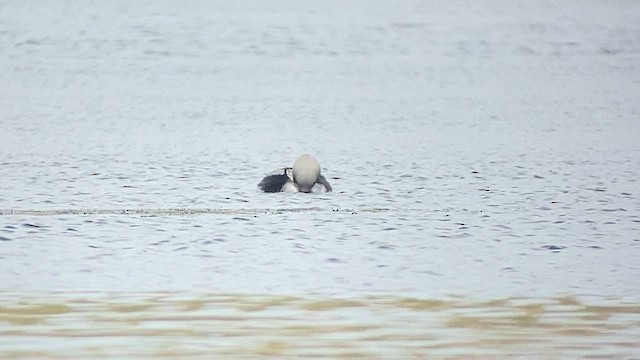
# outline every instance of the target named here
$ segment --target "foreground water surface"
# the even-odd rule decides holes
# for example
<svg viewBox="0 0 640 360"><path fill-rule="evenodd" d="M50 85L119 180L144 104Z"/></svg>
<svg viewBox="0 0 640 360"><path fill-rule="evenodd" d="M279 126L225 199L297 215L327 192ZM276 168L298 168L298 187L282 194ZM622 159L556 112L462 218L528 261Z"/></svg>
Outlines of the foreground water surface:
<svg viewBox="0 0 640 360"><path fill-rule="evenodd" d="M636 358L640 350L640 196L640 124L640 29L637 2L567 4L563 2L401 2L196 2L69 2L64 4L17 1L0 4L0 304L0 358L208 358L213 357L440 358ZM327 194L263 194L255 187L263 175L307 152L316 155L335 191Z"/></svg>
<svg viewBox="0 0 640 360"><path fill-rule="evenodd" d="M175 358L248 357L271 358L289 357L368 358L494 358L499 357L564 358L568 356L595 359L630 358L637 354L640 317L639 305L622 305L614 301L609 305L589 305L571 297L544 299L504 298L478 302L463 298L431 299L396 296L343 298L281 296L155 293L124 294L90 293L53 294L40 299L9 293L1 293L3 305L0 309L2 355L9 358Z"/></svg>

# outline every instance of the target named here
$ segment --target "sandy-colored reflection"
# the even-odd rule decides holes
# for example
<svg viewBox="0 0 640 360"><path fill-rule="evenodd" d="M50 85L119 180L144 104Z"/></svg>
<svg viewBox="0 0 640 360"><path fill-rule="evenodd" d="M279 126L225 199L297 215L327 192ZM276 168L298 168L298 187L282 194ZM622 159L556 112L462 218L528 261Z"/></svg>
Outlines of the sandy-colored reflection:
<svg viewBox="0 0 640 360"><path fill-rule="evenodd" d="M57 294L34 296L4 292L0 294L0 354L2 358L118 358L125 357L148 358L209 358L213 356L236 357L276 357L280 356L345 358L366 357L420 358L432 356L451 358L540 357L548 358L591 356L595 358L628 357L639 351L640 305L611 300L600 303L587 303L572 297L540 299L508 298L478 301L462 298L429 299L377 296L350 298L201 294L186 295L172 294Z"/></svg>

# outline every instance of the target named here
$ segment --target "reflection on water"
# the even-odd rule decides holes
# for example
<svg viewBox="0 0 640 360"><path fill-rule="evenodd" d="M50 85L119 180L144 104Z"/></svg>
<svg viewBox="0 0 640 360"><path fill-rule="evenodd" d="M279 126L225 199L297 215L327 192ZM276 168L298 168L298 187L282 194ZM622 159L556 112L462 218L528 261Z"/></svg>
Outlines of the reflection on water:
<svg viewBox="0 0 640 360"><path fill-rule="evenodd" d="M640 351L640 304L621 304L607 299L582 301L570 296L543 299L523 298L504 298L480 301L453 297L434 299L393 296L369 296L349 298L304 296L160 293L74 293L38 295L4 292L0 296L0 346L2 358L155 358L272 357L286 356L301 357L356 358L360 357L407 358L445 357L452 358L486 358L527 356L533 358L589 357L594 359L629 358Z"/></svg>

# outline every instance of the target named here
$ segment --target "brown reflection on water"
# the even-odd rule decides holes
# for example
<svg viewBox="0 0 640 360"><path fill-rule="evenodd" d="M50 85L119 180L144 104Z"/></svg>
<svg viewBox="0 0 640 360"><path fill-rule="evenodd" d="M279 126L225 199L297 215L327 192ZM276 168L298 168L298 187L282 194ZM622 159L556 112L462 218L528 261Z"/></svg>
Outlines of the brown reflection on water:
<svg viewBox="0 0 640 360"><path fill-rule="evenodd" d="M110 294L100 293L30 295L5 292L0 294L0 359L40 358L178 358L245 357L410 358L491 358L502 357L551 358L581 357L598 358L631 358L640 351L640 305L612 299L589 303L570 296L543 299L509 298L478 301L457 297L438 299L380 296L350 298L201 294L182 295L177 293Z"/></svg>

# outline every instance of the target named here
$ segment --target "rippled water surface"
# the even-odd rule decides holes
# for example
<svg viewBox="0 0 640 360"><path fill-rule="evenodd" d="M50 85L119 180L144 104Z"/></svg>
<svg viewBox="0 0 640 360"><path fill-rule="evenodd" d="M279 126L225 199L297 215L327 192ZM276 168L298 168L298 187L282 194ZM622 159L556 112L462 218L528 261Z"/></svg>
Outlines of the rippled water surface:
<svg viewBox="0 0 640 360"><path fill-rule="evenodd" d="M501 298L488 301L473 301L463 298L434 299L403 297L368 297L341 299L318 297L153 293L131 294L55 294L36 300L11 293L2 293L0 298L6 306L0 307L0 342L7 357L98 358L146 357L153 358L200 358L244 356L262 358L298 357L361 358L432 358L506 357L561 358L566 356L601 359L632 356L638 350L637 337L640 333L640 308L636 305L587 305L569 296L541 300L514 298ZM613 347L610 339L616 339Z"/></svg>
<svg viewBox="0 0 640 360"><path fill-rule="evenodd" d="M638 358L640 318L640 145L640 30L638 1L570 4L561 1L519 2L324 1L304 4L286 0L278 2L54 2L6 1L0 9L0 358L96 358L325 357L422 358L427 357ZM317 157L335 192L323 194L263 194L256 187L262 176L307 152Z"/></svg>

